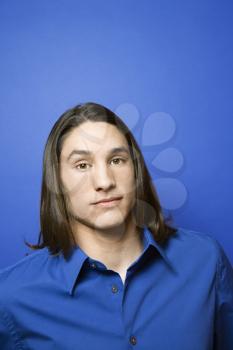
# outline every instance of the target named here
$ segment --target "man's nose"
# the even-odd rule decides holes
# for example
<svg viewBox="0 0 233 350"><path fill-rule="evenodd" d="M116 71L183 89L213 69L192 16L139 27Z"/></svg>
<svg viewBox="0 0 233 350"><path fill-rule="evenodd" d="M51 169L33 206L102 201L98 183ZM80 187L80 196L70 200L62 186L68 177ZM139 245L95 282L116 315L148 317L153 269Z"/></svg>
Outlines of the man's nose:
<svg viewBox="0 0 233 350"><path fill-rule="evenodd" d="M94 187L96 191L101 190L101 189L106 191L107 190L115 186L115 180L114 175L109 165L104 164L100 164L96 166L93 172L93 179Z"/></svg>

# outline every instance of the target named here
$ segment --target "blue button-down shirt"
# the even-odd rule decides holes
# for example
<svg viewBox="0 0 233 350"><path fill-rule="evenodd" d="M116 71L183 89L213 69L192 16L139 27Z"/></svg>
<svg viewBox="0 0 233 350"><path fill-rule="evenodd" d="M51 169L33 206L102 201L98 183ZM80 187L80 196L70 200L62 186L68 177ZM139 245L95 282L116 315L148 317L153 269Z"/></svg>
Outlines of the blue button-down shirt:
<svg viewBox="0 0 233 350"><path fill-rule="evenodd" d="M50 256L47 247L30 255L0 272L0 350L7 350L124 350L128 349L151 350L233 350L233 269L220 244L211 236L181 228L164 246L157 244L149 230L145 228L143 233L144 249L141 255L128 267L124 285L119 274L112 270L108 270L102 262L90 258L79 248L75 248L69 260L65 260L61 254Z"/></svg>

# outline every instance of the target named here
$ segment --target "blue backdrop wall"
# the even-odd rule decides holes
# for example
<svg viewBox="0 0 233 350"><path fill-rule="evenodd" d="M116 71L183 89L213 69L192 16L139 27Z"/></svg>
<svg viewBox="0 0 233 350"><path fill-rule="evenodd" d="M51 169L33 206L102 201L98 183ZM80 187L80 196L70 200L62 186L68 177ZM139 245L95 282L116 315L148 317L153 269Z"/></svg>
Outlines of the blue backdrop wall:
<svg viewBox="0 0 233 350"><path fill-rule="evenodd" d="M38 1L24 0L18 1L0 0L0 40L1 46L0 69L1 84L0 91L1 100L0 109L1 136L0 140L1 158L1 231L0 268L14 263L30 251L23 243L24 239L36 243L39 231L39 208L43 149L52 125L65 110L81 102L92 101L104 104L119 114L130 127L141 146L165 211L172 214L176 225L210 234L221 243L229 258L233 263L233 202L233 164L232 159L233 139L232 134L233 92L233 1L200 0L192 1L143 0L93 1L63 0Z"/></svg>

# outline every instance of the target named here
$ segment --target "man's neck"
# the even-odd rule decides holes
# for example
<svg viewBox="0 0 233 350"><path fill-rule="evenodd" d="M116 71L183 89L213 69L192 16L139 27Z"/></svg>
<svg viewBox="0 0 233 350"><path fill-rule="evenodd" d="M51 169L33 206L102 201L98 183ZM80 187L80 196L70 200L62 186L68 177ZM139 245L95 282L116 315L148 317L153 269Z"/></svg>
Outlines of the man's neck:
<svg viewBox="0 0 233 350"><path fill-rule="evenodd" d="M101 262L110 270L120 273L122 280L128 267L139 257L143 250L143 242L140 230L134 225L130 224L126 226L124 230L114 229L108 232L104 232L99 230L94 230L79 223L77 224L75 230L75 238L78 246L91 258Z"/></svg>

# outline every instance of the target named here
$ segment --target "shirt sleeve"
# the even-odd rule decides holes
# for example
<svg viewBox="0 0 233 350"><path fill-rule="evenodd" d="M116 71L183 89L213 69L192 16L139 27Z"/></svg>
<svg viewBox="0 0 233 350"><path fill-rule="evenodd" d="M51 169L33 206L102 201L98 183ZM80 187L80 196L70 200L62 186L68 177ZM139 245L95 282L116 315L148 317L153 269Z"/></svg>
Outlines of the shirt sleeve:
<svg viewBox="0 0 233 350"><path fill-rule="evenodd" d="M12 337L9 331L2 318L1 316L0 323L0 339L1 349L4 350L13 350L14 348L14 344L12 340Z"/></svg>
<svg viewBox="0 0 233 350"><path fill-rule="evenodd" d="M0 306L0 349L3 350L13 350L22 349L22 348L18 342L17 335L15 331L14 327L7 313Z"/></svg>
<svg viewBox="0 0 233 350"><path fill-rule="evenodd" d="M216 280L216 300L215 335L215 343L214 350L233 350L233 271L232 266L229 261L220 244L219 245L220 252L217 269Z"/></svg>

